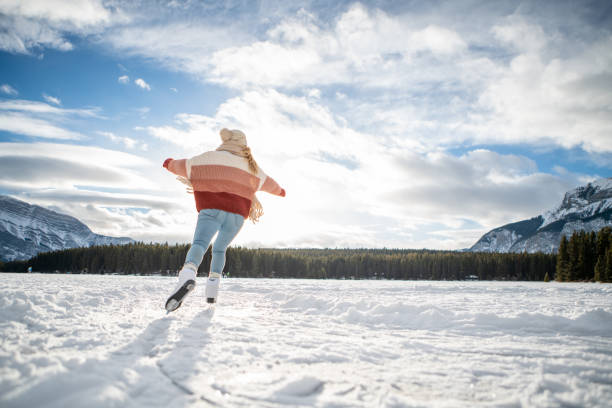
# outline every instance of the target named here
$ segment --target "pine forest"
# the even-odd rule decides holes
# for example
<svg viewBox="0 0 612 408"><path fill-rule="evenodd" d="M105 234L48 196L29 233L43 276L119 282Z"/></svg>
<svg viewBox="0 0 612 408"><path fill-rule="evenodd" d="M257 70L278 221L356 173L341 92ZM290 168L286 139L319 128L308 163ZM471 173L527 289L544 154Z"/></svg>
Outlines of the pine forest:
<svg viewBox="0 0 612 408"><path fill-rule="evenodd" d="M232 277L271 278L348 279L437 280L501 280L544 281L555 279L559 281L592 281L609 282L612 277L612 236L610 228L605 228L596 233L576 232L569 238L563 237L557 254L495 253L393 249L250 249L239 247L229 247L223 275ZM36 272L110 274L175 275L182 265L189 247L188 243L176 245L145 243L140 242L126 245L99 246L41 253L27 261L14 261L1 265L2 271L25 271L30 267ZM204 276L208 273L211 257L210 247L199 269L198 276Z"/></svg>

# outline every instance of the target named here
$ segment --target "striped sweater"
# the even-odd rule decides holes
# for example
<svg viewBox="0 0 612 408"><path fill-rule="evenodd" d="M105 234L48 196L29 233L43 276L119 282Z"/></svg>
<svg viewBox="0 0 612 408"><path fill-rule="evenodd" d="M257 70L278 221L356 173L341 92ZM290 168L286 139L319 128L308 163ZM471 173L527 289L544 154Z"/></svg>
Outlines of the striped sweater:
<svg viewBox="0 0 612 408"><path fill-rule="evenodd" d="M209 151L188 159L175 160L166 158L164 165L171 173L188 178L193 186L196 208L198 212L203 209L218 209L239 214L247 219L255 192L261 190L273 194L284 197L286 193L275 180L268 176L260 169L257 174L250 173L247 160L241 157L225 151Z"/></svg>

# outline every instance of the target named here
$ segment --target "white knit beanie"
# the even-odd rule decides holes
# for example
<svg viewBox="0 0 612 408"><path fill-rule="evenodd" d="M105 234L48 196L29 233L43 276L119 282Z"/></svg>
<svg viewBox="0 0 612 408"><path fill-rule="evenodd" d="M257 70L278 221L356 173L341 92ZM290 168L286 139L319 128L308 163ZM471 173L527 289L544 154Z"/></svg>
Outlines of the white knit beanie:
<svg viewBox="0 0 612 408"><path fill-rule="evenodd" d="M243 146L247 146L247 142L245 134L239 130L230 130L226 128L222 128L220 132L221 140L222 138L223 143L238 145Z"/></svg>

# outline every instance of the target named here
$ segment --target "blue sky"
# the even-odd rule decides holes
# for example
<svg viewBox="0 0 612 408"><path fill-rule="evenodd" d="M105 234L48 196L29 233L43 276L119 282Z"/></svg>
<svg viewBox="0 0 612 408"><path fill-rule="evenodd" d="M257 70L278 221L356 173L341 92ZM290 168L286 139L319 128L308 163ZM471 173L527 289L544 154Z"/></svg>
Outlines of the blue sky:
<svg viewBox="0 0 612 408"><path fill-rule="evenodd" d="M559 204L566 190L612 174L612 9L606 2L456 1L415 2L232 1L208 3L188 0L131 2L120 0L82 0L76 1L6 0L0 4L0 193L74 215L98 233L158 242L189 242L197 218L192 198L161 165L165 157L189 157L218 146L221 127L243 129L261 167L288 190L286 199L259 194L266 213L258 225L247 224L234 244L250 246L299 247L387 247L456 249L469 247L492 227L535 216Z"/></svg>

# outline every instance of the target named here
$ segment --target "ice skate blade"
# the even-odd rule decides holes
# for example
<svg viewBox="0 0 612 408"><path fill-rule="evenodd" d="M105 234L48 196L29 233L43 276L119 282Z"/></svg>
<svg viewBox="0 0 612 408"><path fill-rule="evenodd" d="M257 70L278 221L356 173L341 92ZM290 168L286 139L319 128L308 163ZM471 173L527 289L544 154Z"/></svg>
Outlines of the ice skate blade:
<svg viewBox="0 0 612 408"><path fill-rule="evenodd" d="M177 301L173 299L170 299L166 304L165 308L166 308L167 313L169 313L177 309L180 305L181 304Z"/></svg>

